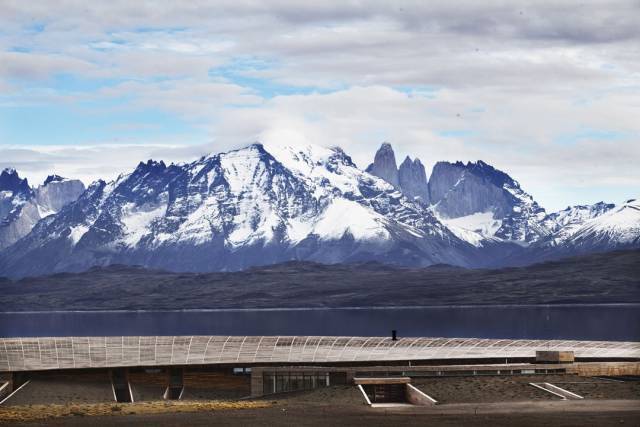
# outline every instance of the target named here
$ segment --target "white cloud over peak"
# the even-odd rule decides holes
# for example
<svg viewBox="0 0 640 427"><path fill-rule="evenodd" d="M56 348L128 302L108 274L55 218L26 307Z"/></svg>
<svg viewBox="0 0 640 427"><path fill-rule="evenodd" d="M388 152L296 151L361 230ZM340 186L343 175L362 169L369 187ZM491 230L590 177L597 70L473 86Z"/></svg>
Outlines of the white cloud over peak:
<svg viewBox="0 0 640 427"><path fill-rule="evenodd" d="M501 1L302 2L204 1L163 3L119 1L89 3L71 0L57 2L5 0L0 5L0 166L14 166L39 181L49 170L86 179L109 178L149 157L181 162L210 151L223 151L258 140L286 139L341 146L364 168L383 139L393 143L399 158L418 155L428 168L437 160L484 160L514 175L542 204L554 209L572 203L616 200L640 185L640 33L640 3L634 0L505 2Z"/></svg>

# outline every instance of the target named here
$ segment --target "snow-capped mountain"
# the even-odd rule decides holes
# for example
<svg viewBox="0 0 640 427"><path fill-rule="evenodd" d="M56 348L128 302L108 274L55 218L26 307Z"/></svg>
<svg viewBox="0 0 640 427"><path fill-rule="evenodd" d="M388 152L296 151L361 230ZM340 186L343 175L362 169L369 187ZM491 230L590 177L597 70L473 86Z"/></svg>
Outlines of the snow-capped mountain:
<svg viewBox="0 0 640 427"><path fill-rule="evenodd" d="M417 159L406 158L398 169L395 162L395 155L390 143L383 143L367 171L385 180L409 197L419 201L426 206L430 206L435 215L458 237L477 247L498 243L527 245L544 238L552 232L543 221L547 214L528 193L523 191L518 183L506 174L481 161L465 163L436 162L428 182L422 163Z"/></svg>
<svg viewBox="0 0 640 427"><path fill-rule="evenodd" d="M555 214L557 231L539 246L545 248L555 248L580 253L611 250L640 244L640 202L636 199L630 199L619 205L609 204L602 202L589 206L577 206L568 208Z"/></svg>
<svg viewBox="0 0 640 427"><path fill-rule="evenodd" d="M608 204L601 202L591 205L570 207L562 211L549 215L549 222L556 221L549 226L555 227L556 231L545 239L531 246L526 252L514 254L504 260L505 264L512 265L523 265L571 256L607 251L640 248L640 203L635 199L630 199L619 205Z"/></svg>
<svg viewBox="0 0 640 427"><path fill-rule="evenodd" d="M434 217L428 209L408 198L384 181L357 168L348 155L338 148L269 146L254 144L243 149L204 157L192 163L166 166L163 162L140 163L134 171L108 183L99 181L91 185L77 201L66 206L57 214L41 220L31 233L2 254L0 264L1 274L15 276L82 270L91 266L115 263L138 264L175 270L203 271L232 270L295 259L334 262L374 260L411 265L428 265L436 263L469 265L473 248L459 239ZM34 256L43 261L33 264Z"/></svg>
<svg viewBox="0 0 640 427"><path fill-rule="evenodd" d="M570 206L563 210L549 214L543 221L546 227L554 233L550 241L560 242L572 234L587 221L604 214L616 207L615 204L606 203L602 201L592 205L582 205Z"/></svg>
<svg viewBox="0 0 640 427"><path fill-rule="evenodd" d="M82 188L54 175L34 190L12 170L0 175L0 210L4 224L27 224L0 254L0 275L18 277L66 271L80 271L96 265L134 264L177 271L225 271L292 260L308 260L329 263L374 261L410 266L425 266L441 263L470 267L517 265L581 253L640 247L640 208L635 200L618 206L602 203L591 206L577 206L549 214L508 175L481 161L470 164L437 162L428 181L420 160L407 158L398 170L391 145L383 144L372 165L363 172L341 148L327 148L311 145L302 146L253 144L242 149L206 156L190 163L175 165L149 160L111 182L96 181L77 197Z"/></svg>
<svg viewBox="0 0 640 427"><path fill-rule="evenodd" d="M638 245L637 240L639 223L635 216L628 213L634 208L627 203L622 207L602 202L593 205L573 206L562 211L549 214L509 175L481 161L464 163L437 162L428 181L421 179L419 171L413 175L419 177L411 181L410 185L404 183L400 172L396 188L411 198L426 201L437 218L458 238L486 252L492 252L499 265L515 258L522 259L526 262L555 247L559 255L550 255L555 257L578 252L582 253ZM389 176L394 177L395 157L391 144L385 143L377 152L373 163L368 170L384 179ZM408 158L402 163L407 169L419 161ZM424 196L416 197L419 192L427 192ZM514 244L520 246L522 250L514 248ZM619 209L627 214L616 213Z"/></svg>
<svg viewBox="0 0 640 427"><path fill-rule="evenodd" d="M68 180L56 175L49 176L44 183L36 188L31 188L26 179L21 179L15 169L5 169L0 174L0 250L11 245L30 232L34 225L42 218L55 213L65 205L75 200L85 189L81 181L75 180Z"/></svg>

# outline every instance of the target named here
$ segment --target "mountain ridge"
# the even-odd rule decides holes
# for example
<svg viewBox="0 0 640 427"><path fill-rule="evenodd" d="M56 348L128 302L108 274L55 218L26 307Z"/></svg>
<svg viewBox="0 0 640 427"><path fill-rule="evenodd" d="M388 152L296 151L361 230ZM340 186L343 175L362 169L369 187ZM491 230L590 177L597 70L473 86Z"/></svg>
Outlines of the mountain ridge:
<svg viewBox="0 0 640 427"><path fill-rule="evenodd" d="M414 264L449 263L464 264L470 255L469 248L437 220L427 209L405 197L383 181L358 169L342 150L316 147L287 147L277 150L279 161L260 144L253 144L245 148L208 156L187 164L167 166L159 162L140 163L132 173L122 175L110 184L100 181L91 185L77 201L67 206L52 218L40 222L30 234L2 254L0 270L14 276L60 271L80 271L92 265L126 262L183 271L236 270L259 264L266 264L292 259L306 259L327 262L369 260L382 260L401 263L408 259ZM34 265L30 260L43 257L43 262Z"/></svg>
<svg viewBox="0 0 640 427"><path fill-rule="evenodd" d="M617 206L608 204L572 208L556 213L547 213L511 176L483 162L437 162L428 180L420 159L406 157L398 170L392 146L385 142L375 155L374 162L365 171L358 169L351 158L339 147L328 148L309 144L299 145L255 143L235 150L204 156L192 162L166 165L163 161L148 160L110 182L99 180L91 184L76 200L55 209L57 213L43 217L29 232L0 253L0 274L19 277L67 271L82 271L93 266L123 263L180 271L231 271L294 260L342 263L377 261L395 265L425 267L434 264L448 264L472 268L520 265L577 254L639 246L640 222L634 204ZM53 175L46 182L45 189L69 182Z"/></svg>

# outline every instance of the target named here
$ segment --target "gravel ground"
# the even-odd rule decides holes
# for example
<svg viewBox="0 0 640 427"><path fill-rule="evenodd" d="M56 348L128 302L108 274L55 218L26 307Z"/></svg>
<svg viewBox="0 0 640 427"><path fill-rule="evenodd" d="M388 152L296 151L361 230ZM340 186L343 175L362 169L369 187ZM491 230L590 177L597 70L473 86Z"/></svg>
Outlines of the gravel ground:
<svg viewBox="0 0 640 427"><path fill-rule="evenodd" d="M456 404L431 407L412 407L393 410L371 408L363 404L362 399L355 387L333 387L313 391L282 394L265 408L227 411L211 411L180 413L146 414L126 414L110 416L74 416L46 420L46 426L82 426L89 425L93 427L138 425L143 426L212 426L324 426L328 424L334 426L461 426L530 426L551 425L564 427L594 425L606 427L623 425L640 426L640 409L626 401L566 401L506 402L495 404ZM25 425L43 425L38 422Z"/></svg>
<svg viewBox="0 0 640 427"><path fill-rule="evenodd" d="M357 387L344 385L346 386L336 386L307 391L293 392L267 396L264 398L280 403L290 404L296 406L322 406L339 407L343 406L352 407L366 407L362 394Z"/></svg>
<svg viewBox="0 0 640 427"><path fill-rule="evenodd" d="M377 409L366 406L358 389L352 386L337 386L315 390L272 395L256 401L266 403L266 407L235 410L208 410L191 412L141 413L133 414L134 403L130 411L125 409L112 416L69 416L47 419L46 425L61 426L120 426L139 425L170 426L188 425L193 426L218 425L286 426L344 425L359 426L398 425L413 426L424 425L449 426L467 425L474 426L537 426L541 425L576 426L594 425L603 426L625 425L640 426L640 406L628 399L638 399L638 382L617 383L591 378L572 376L535 376L416 378L411 383L441 401L442 405L393 409ZM108 377L102 383L95 378L86 378L81 381L63 382L61 378L49 377L36 380L16 395L13 404L31 405L37 403L52 403L51 398L57 396L58 401L83 403L103 399L112 400ZM530 382L549 382L596 400L563 401L528 384ZM246 379L226 377L223 381L229 381L239 392L246 387ZM591 388L591 395L580 388ZM195 386L197 382L190 378L191 385ZM204 393L209 389L201 387L200 392ZM43 425L38 422L24 425ZM147 382L144 387L154 387Z"/></svg>
<svg viewBox="0 0 640 427"><path fill-rule="evenodd" d="M553 384L584 397L586 399L640 399L640 381L616 382L591 378L581 378L575 382L560 381L552 383Z"/></svg>
<svg viewBox="0 0 640 427"><path fill-rule="evenodd" d="M106 374L104 376L100 375L82 376L74 376L71 381L68 377L63 375L55 376L54 375L33 379L6 402L2 406L13 406L45 404L88 403L94 403L113 402L114 398L110 380Z"/></svg>
<svg viewBox="0 0 640 427"><path fill-rule="evenodd" d="M355 426L359 427L390 426L435 426L454 427L465 426L500 427L529 426L533 427L548 426L577 427L594 426L603 427L640 426L640 413L626 412L613 412L601 413L597 411L586 413L561 413L493 414L484 415L464 414L443 415L439 414L419 414L377 413L313 408L304 409L290 408L284 411L280 407L260 410L243 410L220 413L185 413L154 415L133 415L117 417L66 418L48 421L47 426L85 426L89 425L93 427L112 426L261 426L269 427L278 426ZM42 426L38 422L25 425Z"/></svg>
<svg viewBox="0 0 640 427"><path fill-rule="evenodd" d="M561 375L536 375L532 376L498 376L476 377L451 377L429 378L413 378L412 384L441 403L474 403L526 401L559 400L558 397L529 385L530 382L549 382L555 384L560 381L578 381L580 377Z"/></svg>

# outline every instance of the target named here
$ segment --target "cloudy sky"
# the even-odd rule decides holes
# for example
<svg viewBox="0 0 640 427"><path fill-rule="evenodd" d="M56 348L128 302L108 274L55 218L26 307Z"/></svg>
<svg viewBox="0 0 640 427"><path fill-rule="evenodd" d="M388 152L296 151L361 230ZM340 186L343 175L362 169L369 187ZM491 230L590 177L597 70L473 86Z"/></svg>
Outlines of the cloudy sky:
<svg viewBox="0 0 640 427"><path fill-rule="evenodd" d="M483 160L509 173L549 211L572 204L622 200L640 193L640 1L538 1L534 2L450 1L324 1L320 2L256 1L177 2L114 0L108 2L0 0L0 167L13 166L35 183L52 172L89 181L99 178L110 179L149 157L177 162L191 160L205 153L223 151L257 141L281 141L342 146L364 169L381 142L392 142L400 162L405 155L417 156L430 168L438 160Z"/></svg>

